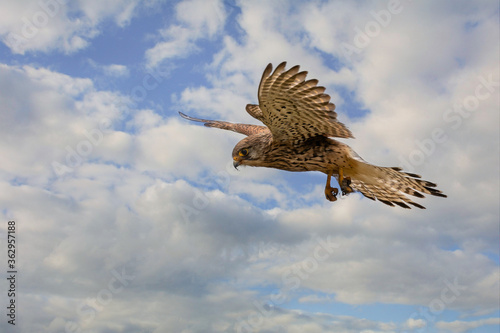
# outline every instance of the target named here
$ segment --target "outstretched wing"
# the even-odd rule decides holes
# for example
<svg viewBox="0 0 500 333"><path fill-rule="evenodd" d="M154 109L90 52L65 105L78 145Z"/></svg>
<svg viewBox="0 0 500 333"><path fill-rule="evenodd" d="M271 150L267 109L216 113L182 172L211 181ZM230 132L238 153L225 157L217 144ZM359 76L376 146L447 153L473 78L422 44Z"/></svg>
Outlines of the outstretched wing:
<svg viewBox="0 0 500 333"><path fill-rule="evenodd" d="M264 126L245 124L233 123L222 121L208 120L191 117L179 111L180 116L186 119L193 121L199 122L203 122L205 126L210 127L221 128L219 129L229 130L249 136L250 135L258 133L262 131L268 131L268 128Z"/></svg>
<svg viewBox="0 0 500 333"><path fill-rule="evenodd" d="M299 72L299 66L295 66L285 71L286 62L282 62L271 75L272 65L268 65L263 74L258 91L259 105L247 105L246 110L250 115L264 123L272 132L274 140L300 142L312 137L319 136L346 138L354 137L343 123L337 121L337 115L334 111L335 105L330 102L330 96L324 93L325 87L317 86L318 80L313 79L305 81L307 71Z"/></svg>

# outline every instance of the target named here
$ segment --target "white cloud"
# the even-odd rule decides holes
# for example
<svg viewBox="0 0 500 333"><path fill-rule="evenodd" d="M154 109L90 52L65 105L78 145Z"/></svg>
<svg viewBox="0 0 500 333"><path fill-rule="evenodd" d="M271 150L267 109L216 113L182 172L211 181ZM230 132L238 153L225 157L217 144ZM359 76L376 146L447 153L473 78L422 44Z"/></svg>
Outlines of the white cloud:
<svg viewBox="0 0 500 333"><path fill-rule="evenodd" d="M463 333L464 332L488 325L496 325L496 326L500 325L500 318L488 318L472 321L458 321L448 322L440 321L436 323L436 327L443 332Z"/></svg>
<svg viewBox="0 0 500 333"><path fill-rule="evenodd" d="M200 128L186 123L181 120L175 119L161 125L146 129L137 136L135 143L135 150L136 154L135 158L137 169L161 172L167 175L175 175L179 176L184 175L194 176L208 167L214 171L223 171L230 160L230 146L211 134L204 128ZM189 135L186 134L189 128Z"/></svg>
<svg viewBox="0 0 500 333"><path fill-rule="evenodd" d="M0 32L1 40L10 48L13 53L22 54L31 51L49 52L55 50L65 53L73 53L88 46L90 40L100 34L100 24L104 21L109 19L114 20L117 25L122 27L128 24L140 2L136 0L115 0L104 3L99 1L85 1L71 2L60 0L48 0L42 1L29 0L21 2L0 2Z"/></svg>
<svg viewBox="0 0 500 333"><path fill-rule="evenodd" d="M93 68L97 69L102 72L105 76L112 77L127 77L130 75L130 71L127 66L118 64L112 64L106 65L100 64L90 59L89 58L88 62Z"/></svg>
<svg viewBox="0 0 500 333"><path fill-rule="evenodd" d="M409 318L403 325L405 329L413 330L416 329L422 328L427 326L427 324L425 320L421 319L417 319Z"/></svg>
<svg viewBox="0 0 500 333"><path fill-rule="evenodd" d="M186 0L177 4L175 10L178 24L172 24L159 32L162 40L153 47L147 50L145 55L147 64L152 67L156 66L166 59L180 57L184 57L198 49L196 42L201 39L212 39L216 34L220 32L225 22L226 16L224 5L220 0L211 0L207 1L199 0Z"/></svg>
<svg viewBox="0 0 500 333"><path fill-rule="evenodd" d="M299 302L304 303L320 303L331 302L332 300L333 299L328 296L320 296L316 295L312 294L314 295L309 295L299 298Z"/></svg>
<svg viewBox="0 0 500 333"><path fill-rule="evenodd" d="M112 65L107 65L103 66L104 73L109 76L120 77L125 77L129 75L129 70L126 66L117 64L110 64Z"/></svg>
<svg viewBox="0 0 500 333"><path fill-rule="evenodd" d="M80 99L83 94L94 94L91 81L86 79L73 79L65 75L54 73L44 69L37 69L30 67L18 68L1 65L0 70L2 74L2 93L3 107L8 107L10 112L2 112L1 128L7 139L1 142L3 152L10 154L9 161L3 165L3 171L12 177L28 177L44 182L53 175L49 167L51 161L62 156L66 145L71 145L85 127L97 127L98 120L106 116L113 118L107 111L100 112L92 109L87 110L75 109L75 99ZM47 152L46 147L60 147L60 151L51 149ZM75 123L74 119L79 119L80 123ZM34 174L33 169L38 170Z"/></svg>
<svg viewBox="0 0 500 333"><path fill-rule="evenodd" d="M82 1L78 3L79 8L84 14L93 24L97 24L105 18L109 17L113 19L118 26L123 27L129 24L134 12L140 4L140 2L136 0L112 0L105 3L98 0Z"/></svg>
<svg viewBox="0 0 500 333"><path fill-rule="evenodd" d="M235 110L239 110L239 118L247 118L248 122L252 120L252 118L248 117L245 111L242 112L249 101L237 91L237 87L233 87L226 89L222 88L218 88L207 89L206 87L186 88L177 99L177 103L181 105L182 109L187 113L193 110L199 115L209 118L214 118L214 116L222 117L224 119L230 120L238 115L235 115Z"/></svg>

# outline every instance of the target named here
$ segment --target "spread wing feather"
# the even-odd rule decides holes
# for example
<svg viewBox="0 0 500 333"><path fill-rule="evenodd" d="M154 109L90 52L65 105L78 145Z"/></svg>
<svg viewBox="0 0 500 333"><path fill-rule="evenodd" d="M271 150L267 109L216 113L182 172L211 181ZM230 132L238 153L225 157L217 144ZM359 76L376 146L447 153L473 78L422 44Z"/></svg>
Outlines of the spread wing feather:
<svg viewBox="0 0 500 333"><path fill-rule="evenodd" d="M337 115L334 111L336 106L330 102L330 95L324 94L325 88L317 85L319 80L306 80L307 71L300 72L300 66L295 66L285 71L286 62L282 62L273 72L271 63L265 69L259 86L258 93L259 105L248 104L246 110L251 116L263 122L269 129L273 135L274 140L287 141L294 143L304 141L312 137L319 136L347 138L353 137L351 133L342 122L337 121Z"/></svg>
<svg viewBox="0 0 500 333"><path fill-rule="evenodd" d="M189 120L199 122L203 122L205 126L209 127L220 128L220 129L229 130L246 135L248 136L254 134L264 131L268 131L268 128L264 126L247 124L232 123L223 121L208 120L196 118L187 115L179 111L179 113L182 117Z"/></svg>

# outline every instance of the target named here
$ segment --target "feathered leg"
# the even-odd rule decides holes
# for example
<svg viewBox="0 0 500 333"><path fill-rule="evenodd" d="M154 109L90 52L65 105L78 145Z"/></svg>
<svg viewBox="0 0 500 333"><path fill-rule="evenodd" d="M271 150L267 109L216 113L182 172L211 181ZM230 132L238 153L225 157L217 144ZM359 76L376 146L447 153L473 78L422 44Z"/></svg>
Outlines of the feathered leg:
<svg viewBox="0 0 500 333"><path fill-rule="evenodd" d="M334 171L330 171L327 175L327 180L325 188L325 195L328 200L334 202L332 201L336 201L338 199L336 197L338 193L338 189L336 188L331 187L331 179L333 172Z"/></svg>
<svg viewBox="0 0 500 333"><path fill-rule="evenodd" d="M343 168L339 168L339 184L341 188L342 194L343 195L345 196L354 191L350 186L351 182L351 178L349 177L344 177L343 172Z"/></svg>

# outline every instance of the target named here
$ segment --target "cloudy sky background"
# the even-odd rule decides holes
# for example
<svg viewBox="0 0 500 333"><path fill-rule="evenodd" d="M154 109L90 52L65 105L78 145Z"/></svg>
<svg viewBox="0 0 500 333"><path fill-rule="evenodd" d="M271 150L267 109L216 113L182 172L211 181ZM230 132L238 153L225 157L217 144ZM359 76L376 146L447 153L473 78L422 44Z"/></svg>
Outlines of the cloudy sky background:
<svg viewBox="0 0 500 333"><path fill-rule="evenodd" d="M179 2L154 0L1 1L0 6L0 205L1 211L0 246L5 254L7 221L17 221L18 270L17 323L15 329L1 319L1 331L41 332L498 332L499 320L499 9L497 1L306 1L244 1L188 0ZM270 62L276 65L285 59L290 66L298 64L325 87L337 106L339 117L354 133L356 140L344 140L369 162L385 166L401 166L437 183L449 198L430 197L419 201L427 210L391 208L355 194L333 203L324 200L325 175L317 173L300 174L268 169L249 168L231 169L231 150L242 135L205 128L179 118L177 110L198 117L256 123L244 110L245 104L257 102L256 91L263 69ZM2 308L8 304L7 292L2 292ZM1 291L8 287L3 278Z"/></svg>

